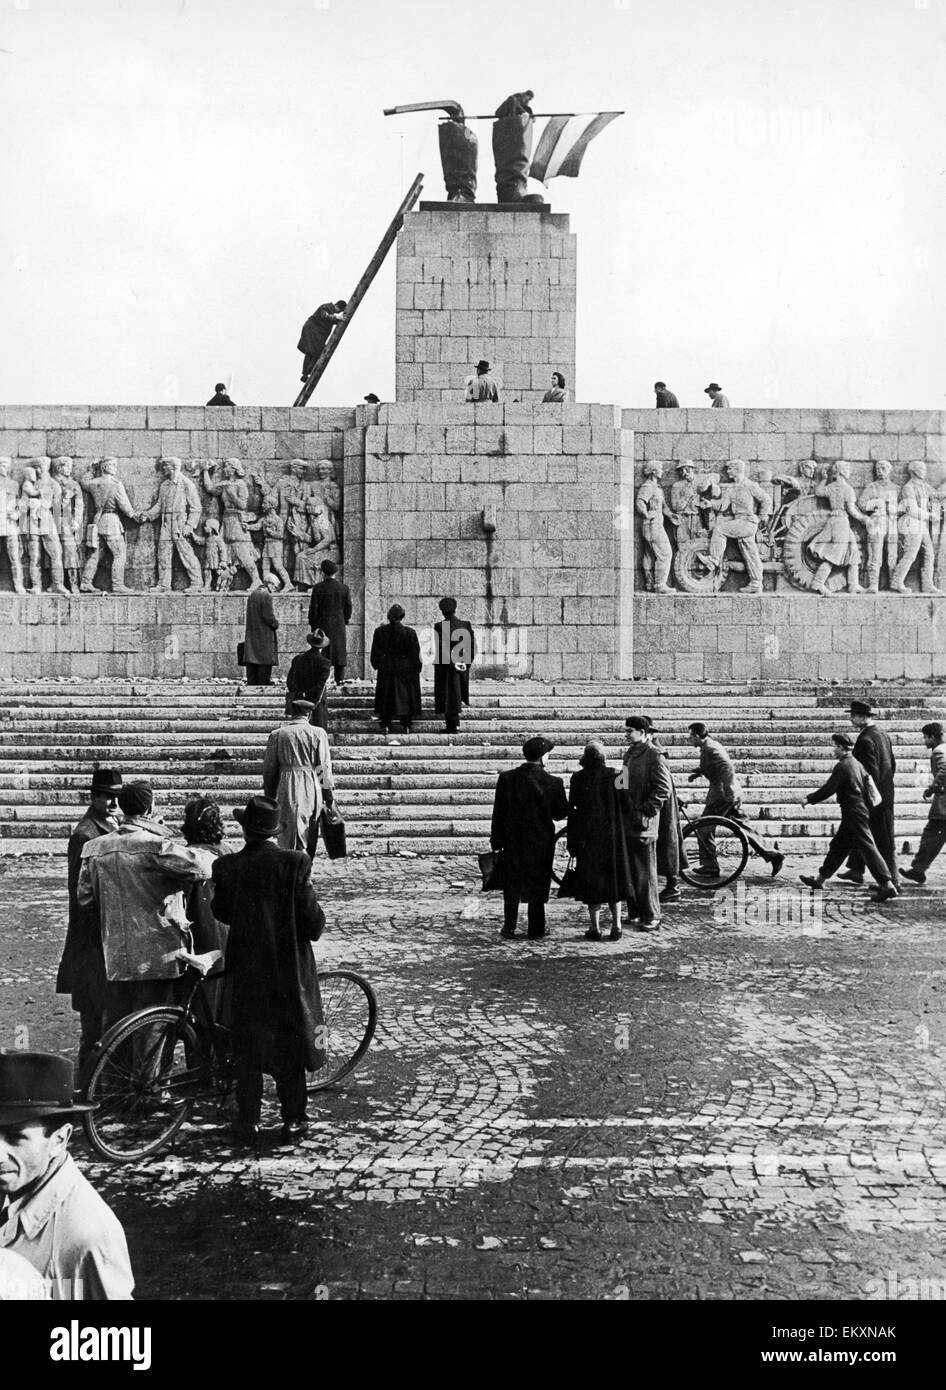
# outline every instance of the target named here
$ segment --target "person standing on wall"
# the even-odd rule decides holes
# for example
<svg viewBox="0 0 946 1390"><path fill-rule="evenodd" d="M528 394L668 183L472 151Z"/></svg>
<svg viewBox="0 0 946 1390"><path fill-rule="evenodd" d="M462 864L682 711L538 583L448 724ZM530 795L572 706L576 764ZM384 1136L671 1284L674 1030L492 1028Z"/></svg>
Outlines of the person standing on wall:
<svg viewBox="0 0 946 1390"><path fill-rule="evenodd" d="M549 898L556 837L555 823L568 817L568 803L563 780L547 773L546 764L555 744L543 737L532 737L522 745L523 764L499 775L494 797L490 837L491 849L502 854L504 876L504 925L500 935L508 940L515 936L520 902L527 902L529 939L537 939L548 935L544 908Z"/></svg>
<svg viewBox="0 0 946 1390"><path fill-rule="evenodd" d="M246 668L248 690L258 693L261 688L272 684L272 669L278 662L278 632L279 623L275 615L272 594L279 582L275 575L269 572L262 587L251 592L247 599L245 619L244 659Z"/></svg>
<svg viewBox="0 0 946 1390"><path fill-rule="evenodd" d="M459 731L461 706L469 706L469 686L470 668L475 657L475 638L470 622L455 618L457 600L446 596L437 604L443 616L441 621L434 624L434 711L445 716L445 732L450 733Z"/></svg>
<svg viewBox="0 0 946 1390"><path fill-rule="evenodd" d="M654 385L654 389L656 398L656 408L660 409L667 408L679 408L679 402L677 397L667 386L665 382L661 381L657 381Z"/></svg>
<svg viewBox="0 0 946 1390"><path fill-rule="evenodd" d="M889 736L875 724L875 709L870 702L853 700L850 707L851 723L858 732L853 749L853 755L872 778L881 796L880 804L869 809L869 824L875 843L889 870L891 879L895 886L899 886L899 868L896 857L895 836L895 782L896 760ZM837 877L858 885L863 884L865 864L856 850L849 857L848 870Z"/></svg>
<svg viewBox="0 0 946 1390"><path fill-rule="evenodd" d="M715 382L711 382L706 389L705 387L703 392L711 397L711 406L714 408L729 408L729 401L727 396L723 392L719 384Z"/></svg>
<svg viewBox="0 0 946 1390"><path fill-rule="evenodd" d="M490 365L488 361L480 360L477 364L475 373L467 377L465 381L465 401L470 402L499 402L499 395L498 388L490 373Z"/></svg>
<svg viewBox="0 0 946 1390"><path fill-rule="evenodd" d="M329 640L330 648L327 653L334 669L334 677L337 685L344 684L344 674L347 663L347 637L346 628L352 618L353 608L351 594L347 585L337 578L338 565L332 560L323 560L319 567L324 578L312 588L308 613L309 628L313 631L321 630Z"/></svg>
<svg viewBox="0 0 946 1390"><path fill-rule="evenodd" d="M209 407L235 407L235 404L228 394L226 384L222 382L217 382L214 389L215 395L205 404Z"/></svg>

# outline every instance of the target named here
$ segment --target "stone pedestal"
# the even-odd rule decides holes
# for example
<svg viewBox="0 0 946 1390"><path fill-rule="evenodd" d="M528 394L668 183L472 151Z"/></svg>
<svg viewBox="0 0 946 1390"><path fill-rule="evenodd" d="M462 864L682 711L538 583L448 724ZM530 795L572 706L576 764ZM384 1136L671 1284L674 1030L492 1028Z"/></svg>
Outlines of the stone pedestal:
<svg viewBox="0 0 946 1390"><path fill-rule="evenodd" d="M537 205L420 204L420 210L407 216L397 244L396 398L400 402L463 402L464 381L480 359L489 360L504 402L540 401L555 369L565 374L568 400L575 400L576 237L568 231L568 217Z"/></svg>

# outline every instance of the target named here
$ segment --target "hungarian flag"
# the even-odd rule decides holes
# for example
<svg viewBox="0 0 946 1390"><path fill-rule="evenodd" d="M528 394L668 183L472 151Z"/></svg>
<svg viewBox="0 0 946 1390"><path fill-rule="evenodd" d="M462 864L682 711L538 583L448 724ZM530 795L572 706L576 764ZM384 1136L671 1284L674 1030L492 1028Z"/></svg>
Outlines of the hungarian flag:
<svg viewBox="0 0 946 1390"><path fill-rule="evenodd" d="M591 140L623 112L606 112L591 115L551 117L546 125L531 163L530 177L545 183L555 176L577 177L584 154Z"/></svg>

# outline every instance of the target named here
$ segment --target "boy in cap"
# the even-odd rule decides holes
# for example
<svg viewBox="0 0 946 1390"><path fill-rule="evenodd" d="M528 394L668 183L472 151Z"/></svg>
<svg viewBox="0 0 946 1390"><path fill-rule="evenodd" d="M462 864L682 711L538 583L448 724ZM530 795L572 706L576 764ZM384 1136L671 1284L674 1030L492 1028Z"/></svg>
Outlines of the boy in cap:
<svg viewBox="0 0 946 1390"><path fill-rule="evenodd" d="M56 993L71 994L72 1009L79 1014L80 1034L77 1063L77 1076L81 1073L89 1053L102 1034L106 989L106 981L100 924L97 909L80 907L77 890L82 852L87 842L119 830L116 796L122 787L122 774L111 769L94 769L92 776L89 807L71 833L67 849L69 914L67 931L56 983Z"/></svg>
<svg viewBox="0 0 946 1390"><path fill-rule="evenodd" d="M24 1258L45 1279L52 1300L131 1300L134 1283L124 1233L115 1215L83 1176L67 1151L76 1114L96 1108L73 1099L72 1068L66 1060L46 1053L14 1052L0 1053L0 1246Z"/></svg>
<svg viewBox="0 0 946 1390"><path fill-rule="evenodd" d="M847 735L835 733L832 737L837 763L827 782L804 799L803 805L816 804L835 796L840 807L841 821L831 840L823 863L816 876L800 875L801 881L810 887L820 889L825 881L832 876L852 851L858 850L862 860L878 884L873 900L879 902L898 897L898 889L892 884L890 872L878 850L870 830L864 768L853 755L853 743Z"/></svg>
<svg viewBox="0 0 946 1390"><path fill-rule="evenodd" d="M492 849L503 854L505 877L503 939L515 937L520 901L527 902L529 939L546 937L545 905L549 899L556 835L555 822L568 818L568 802L563 780L548 774L545 765L555 744L543 737L532 737L522 747L524 764L499 775L493 805L490 840Z"/></svg>

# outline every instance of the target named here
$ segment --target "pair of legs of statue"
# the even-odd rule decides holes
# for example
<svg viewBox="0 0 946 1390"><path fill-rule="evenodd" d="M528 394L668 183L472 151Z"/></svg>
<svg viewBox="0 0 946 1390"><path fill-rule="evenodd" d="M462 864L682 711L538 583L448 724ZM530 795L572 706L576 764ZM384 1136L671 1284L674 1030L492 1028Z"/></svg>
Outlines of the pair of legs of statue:
<svg viewBox="0 0 946 1390"><path fill-rule="evenodd" d="M705 567L715 572L719 571L729 538L736 541L745 566L748 582L741 592L746 593L761 592L763 573L762 563L756 540L757 522L753 519L734 518L718 520L711 534L707 553L700 558Z"/></svg>
<svg viewBox="0 0 946 1390"><path fill-rule="evenodd" d="M12 583L14 592L24 593L23 574L20 550L20 539L18 535L7 535L5 539L7 555L10 567Z"/></svg>
<svg viewBox="0 0 946 1390"><path fill-rule="evenodd" d="M65 588L62 549L58 533L52 531L47 535L30 537L28 541L28 554L30 578L30 586L33 592L42 592L42 577L41 564L44 551L49 560L51 576L51 589L55 592L66 595L69 591Z"/></svg>

